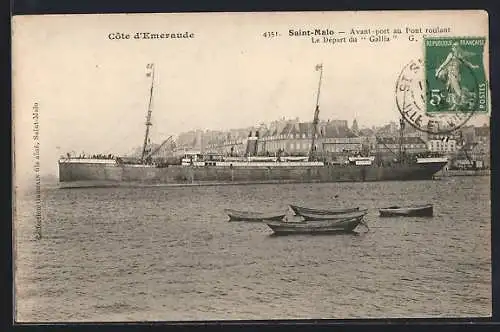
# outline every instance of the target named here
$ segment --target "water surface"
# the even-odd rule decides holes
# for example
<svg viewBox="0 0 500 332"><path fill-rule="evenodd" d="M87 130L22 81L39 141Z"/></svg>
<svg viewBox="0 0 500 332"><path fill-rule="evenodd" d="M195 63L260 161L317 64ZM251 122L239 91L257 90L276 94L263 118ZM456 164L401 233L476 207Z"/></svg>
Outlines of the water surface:
<svg viewBox="0 0 500 332"><path fill-rule="evenodd" d="M490 177L450 177L437 181L183 187L74 189L70 190L46 189L42 191L43 240L34 241L34 209L30 196L18 197L15 228L16 273L15 274L17 321L95 321L256 319L440 317L491 316L490 193ZM265 224L229 223L223 208L254 210L283 210L289 203L310 206L357 206L370 209L365 219L370 228L370 232L356 235L295 236L275 237ZM379 218L377 208L397 204L411 204L433 202L435 216L431 218Z"/></svg>

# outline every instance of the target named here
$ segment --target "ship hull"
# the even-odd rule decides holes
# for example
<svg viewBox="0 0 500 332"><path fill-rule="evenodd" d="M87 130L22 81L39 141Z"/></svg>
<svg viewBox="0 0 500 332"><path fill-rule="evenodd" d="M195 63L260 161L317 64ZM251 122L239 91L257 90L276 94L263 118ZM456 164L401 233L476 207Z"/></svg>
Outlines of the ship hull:
<svg viewBox="0 0 500 332"><path fill-rule="evenodd" d="M163 168L141 165L99 164L59 162L59 179L61 188L127 186L183 186L216 185L261 184L296 183L360 182L381 181L430 180L434 174L443 168L446 163L444 162L426 164L400 165L392 167L366 166L347 165L343 166L317 166L289 167L285 166L275 167L254 167L236 168L212 166L201 167L179 166L171 166Z"/></svg>

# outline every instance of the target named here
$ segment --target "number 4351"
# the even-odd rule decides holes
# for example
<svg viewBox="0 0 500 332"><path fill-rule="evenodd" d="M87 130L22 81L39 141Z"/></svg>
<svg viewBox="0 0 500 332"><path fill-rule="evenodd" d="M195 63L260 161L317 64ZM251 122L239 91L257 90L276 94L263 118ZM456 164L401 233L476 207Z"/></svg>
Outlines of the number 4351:
<svg viewBox="0 0 500 332"><path fill-rule="evenodd" d="M268 38L278 37L279 35L279 33L275 31L271 31L273 32L265 32L261 35L263 35L263 37Z"/></svg>

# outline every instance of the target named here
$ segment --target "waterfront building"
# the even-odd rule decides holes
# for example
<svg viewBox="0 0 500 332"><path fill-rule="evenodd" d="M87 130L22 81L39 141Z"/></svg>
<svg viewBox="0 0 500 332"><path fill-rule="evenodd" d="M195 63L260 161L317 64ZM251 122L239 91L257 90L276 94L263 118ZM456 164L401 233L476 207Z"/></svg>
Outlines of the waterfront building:
<svg viewBox="0 0 500 332"><path fill-rule="evenodd" d="M273 155L281 151L288 155L303 156L308 155L311 148L313 129L312 123L308 122L299 122L297 118L296 120L289 120L284 126L274 125L266 134L259 138L258 145L258 150L260 155ZM357 137L347 126L347 121L323 121L318 124L316 136L315 150L319 153L354 152L359 152L361 149L361 138Z"/></svg>
<svg viewBox="0 0 500 332"><path fill-rule="evenodd" d="M461 143L454 156L452 162L452 167L464 169L473 168L490 168L490 161L491 157L490 152L490 128L486 125L480 127L469 126L463 127L459 130L460 139Z"/></svg>
<svg viewBox="0 0 500 332"><path fill-rule="evenodd" d="M384 159L391 159L398 158L400 146L400 137L376 137L376 153L379 158ZM428 152L427 146L424 140L420 137L409 136L404 136L401 143L401 152L405 154L416 155Z"/></svg>
<svg viewBox="0 0 500 332"><path fill-rule="evenodd" d="M450 154L456 151L458 146L456 140L452 138L452 139L446 137L442 139L430 139L427 143L427 147L429 151L433 152L437 152L445 154Z"/></svg>

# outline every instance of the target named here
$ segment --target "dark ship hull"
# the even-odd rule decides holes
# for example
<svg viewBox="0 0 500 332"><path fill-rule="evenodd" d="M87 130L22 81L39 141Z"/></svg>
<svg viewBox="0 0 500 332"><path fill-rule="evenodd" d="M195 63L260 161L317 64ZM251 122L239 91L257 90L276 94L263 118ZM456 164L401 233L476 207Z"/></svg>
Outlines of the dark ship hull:
<svg viewBox="0 0 500 332"><path fill-rule="evenodd" d="M59 161L59 181L61 187L72 188L78 187L125 186L153 186L158 185L165 186L218 185L245 184L309 183L349 182L424 180L431 180L434 174L440 170L446 165L446 161L439 161L407 165L383 166L334 165L316 166L252 166L246 167L204 166L185 166L177 165L165 167L158 167L146 165L129 165L119 164L111 160L105 162L89 161L80 160L76 162L69 160Z"/></svg>

